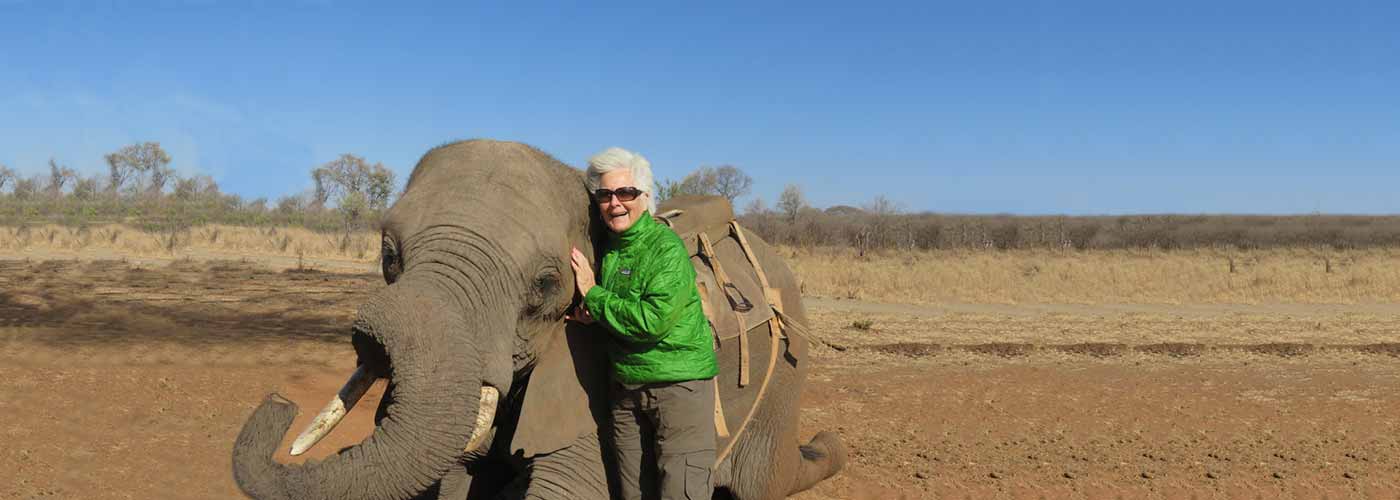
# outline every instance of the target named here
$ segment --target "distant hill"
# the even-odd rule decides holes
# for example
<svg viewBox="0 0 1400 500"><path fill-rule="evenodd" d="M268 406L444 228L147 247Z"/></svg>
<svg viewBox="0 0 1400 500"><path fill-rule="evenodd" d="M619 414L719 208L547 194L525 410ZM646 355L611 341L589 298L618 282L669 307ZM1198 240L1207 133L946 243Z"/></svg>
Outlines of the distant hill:
<svg viewBox="0 0 1400 500"><path fill-rule="evenodd" d="M831 215L862 215L866 213L866 211L860 208L847 205L835 205L825 209L824 213Z"/></svg>

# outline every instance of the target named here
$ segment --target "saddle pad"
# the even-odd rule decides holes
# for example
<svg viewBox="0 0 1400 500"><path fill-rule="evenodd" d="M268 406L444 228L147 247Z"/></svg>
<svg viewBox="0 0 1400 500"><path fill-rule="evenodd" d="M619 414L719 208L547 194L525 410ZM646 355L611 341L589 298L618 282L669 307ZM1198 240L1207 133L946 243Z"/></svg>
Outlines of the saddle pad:
<svg viewBox="0 0 1400 500"><path fill-rule="evenodd" d="M740 227L729 226L734 217L727 199L716 196L680 196L667 201L662 207L663 221L679 235L685 244L697 274L697 284L701 289L716 335L721 341L735 338L746 331L762 325L774 317L756 273L732 230L744 230ZM706 234L712 246L716 261L712 262L705 257L700 241L700 234ZM721 283L714 268L716 264L721 267L729 279L731 288ZM748 311L739 311L746 302Z"/></svg>

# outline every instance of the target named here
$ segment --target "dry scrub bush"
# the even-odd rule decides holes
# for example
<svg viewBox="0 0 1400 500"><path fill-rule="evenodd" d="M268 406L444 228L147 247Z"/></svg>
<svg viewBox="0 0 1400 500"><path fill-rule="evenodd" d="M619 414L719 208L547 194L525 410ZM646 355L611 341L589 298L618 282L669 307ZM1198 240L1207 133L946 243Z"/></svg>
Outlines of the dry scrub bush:
<svg viewBox="0 0 1400 500"><path fill-rule="evenodd" d="M1100 250L1078 251L1025 250L1001 252L962 250L886 250L861 253L851 248L806 248L780 247L802 282L805 295L905 303L1367 303L1400 301L1400 249L1335 250L1328 248L1293 248L1262 250Z"/></svg>
<svg viewBox="0 0 1400 500"><path fill-rule="evenodd" d="M140 257L264 255L371 262L379 257L380 236L376 231L361 231L350 233L323 233L301 228L268 228L210 225L172 231L146 230L115 224L70 228L56 225L0 227L0 251L35 253L98 251Z"/></svg>
<svg viewBox="0 0 1400 500"><path fill-rule="evenodd" d="M268 208L264 199L246 201L235 195L214 191L184 198L174 195L151 194L140 196L105 193L82 199L71 195L19 198L10 193L0 193L0 226L44 225L49 224L69 226L124 224L150 231L175 229L180 230L213 224L232 226L278 227L303 227L323 232L357 230L377 227L382 210L370 210L357 213L353 220L347 220L345 213L336 209L307 203L297 197L290 197L276 208Z"/></svg>
<svg viewBox="0 0 1400 500"><path fill-rule="evenodd" d="M740 221L770 242L798 247L848 247L863 251L886 249L955 250L960 249L999 250L1022 249L1194 249L1226 247L1242 249L1304 247L1359 248L1400 247L1400 216L1348 216L1314 215L1288 216L1182 215L1108 216L1034 216L871 213L850 207L836 207L826 211L807 209L791 221L779 214L761 211L744 215Z"/></svg>

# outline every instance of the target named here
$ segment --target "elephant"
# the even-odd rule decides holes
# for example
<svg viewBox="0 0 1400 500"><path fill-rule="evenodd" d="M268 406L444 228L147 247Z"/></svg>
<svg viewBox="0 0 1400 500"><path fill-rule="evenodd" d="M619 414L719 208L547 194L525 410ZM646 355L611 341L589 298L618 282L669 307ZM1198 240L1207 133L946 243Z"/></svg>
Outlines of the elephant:
<svg viewBox="0 0 1400 500"><path fill-rule="evenodd" d="M244 493L258 499L503 498L608 498L609 492L606 426L609 376L602 327L563 320L578 301L568 257L571 246L581 249L596 266L606 234L580 171L533 147L515 142L476 139L440 145L426 153L414 168L403 192L382 220L382 270L387 286L372 292L356 312L349 331L359 367L351 380L390 379L376 416L376 428L368 438L321 461L289 466L272 459L299 408L276 393L268 395L245 422L233 448L233 476ZM730 452L713 467L714 497L747 500L786 498L839 472L847 455L837 434L823 431L804 445L798 441L799 394L809 366L807 341L799 334L783 337L766 398L756 399L753 385L720 384L720 403L730 408L753 407L746 429L719 441ZM768 244L750 234L750 244L791 321L806 324L795 275ZM734 374L739 362L733 354L720 356L721 378ZM766 356L767 342L754 342L756 355Z"/></svg>

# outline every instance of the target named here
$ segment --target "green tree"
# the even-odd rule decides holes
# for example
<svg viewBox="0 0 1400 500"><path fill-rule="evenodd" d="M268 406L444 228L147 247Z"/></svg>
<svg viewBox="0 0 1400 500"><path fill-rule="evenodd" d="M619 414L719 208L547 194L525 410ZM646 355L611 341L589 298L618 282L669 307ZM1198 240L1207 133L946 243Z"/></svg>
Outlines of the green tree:
<svg viewBox="0 0 1400 500"><path fill-rule="evenodd" d="M337 204L336 209L347 223L347 232L351 225L363 219L365 214L369 208L369 198L365 193L357 192L351 192L340 198Z"/></svg>
<svg viewBox="0 0 1400 500"><path fill-rule="evenodd" d="M126 146L115 152L104 156L109 168L109 180L108 189L115 193L124 188L129 181L145 178L150 174L152 183L159 182L159 188L163 188L173 171L168 168L171 158L168 153L163 150L158 142L144 142Z"/></svg>
<svg viewBox="0 0 1400 500"><path fill-rule="evenodd" d="M339 206L352 197L363 197L363 207L375 211L386 209L392 198L396 181L394 173L380 163L370 164L363 158L350 154L342 154L340 157L313 170L312 177L315 184L315 202L320 206L334 205Z"/></svg>
<svg viewBox="0 0 1400 500"><path fill-rule="evenodd" d="M283 216L289 216L306 211L312 207L314 202L314 193L308 192L302 192L300 193L285 195L278 198L276 204L276 211Z"/></svg>

